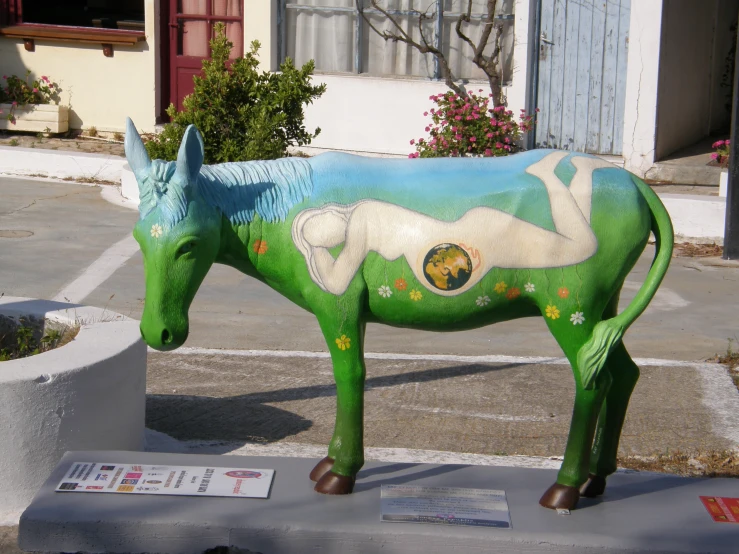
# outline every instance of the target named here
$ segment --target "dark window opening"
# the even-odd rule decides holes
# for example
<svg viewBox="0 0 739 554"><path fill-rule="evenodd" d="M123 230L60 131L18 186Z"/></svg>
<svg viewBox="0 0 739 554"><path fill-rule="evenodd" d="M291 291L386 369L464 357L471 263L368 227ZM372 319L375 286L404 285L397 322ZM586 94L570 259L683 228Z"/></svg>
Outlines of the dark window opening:
<svg viewBox="0 0 739 554"><path fill-rule="evenodd" d="M22 0L21 18L23 23L55 25L144 31L144 0L66 0L62 3L58 0Z"/></svg>

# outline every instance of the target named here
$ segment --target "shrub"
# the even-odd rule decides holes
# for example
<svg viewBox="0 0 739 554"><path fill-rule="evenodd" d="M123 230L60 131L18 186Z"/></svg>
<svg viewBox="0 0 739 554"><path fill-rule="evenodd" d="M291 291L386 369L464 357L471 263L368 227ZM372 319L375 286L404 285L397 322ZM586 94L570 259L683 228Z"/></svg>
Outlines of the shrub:
<svg viewBox="0 0 739 554"><path fill-rule="evenodd" d="M468 93L468 98L464 98L449 90L446 94L433 95L429 98L438 106L425 113L424 117L430 115L432 122L424 130L429 133L429 137L410 141L410 145L415 145L416 152L409 154L409 158L450 157L480 157L503 156L522 150L518 144L522 134L532 128L534 119L532 115L527 116L523 109L518 123L513 117L513 112L502 106L489 108L490 96L477 95L472 92Z"/></svg>
<svg viewBox="0 0 739 554"><path fill-rule="evenodd" d="M43 76L39 79L30 82L30 77L31 71L27 70L23 79L15 75L3 75L3 78L6 82L5 86L0 88L0 103L10 103L12 106L8 114L4 114L0 109L0 114L15 125L14 111L16 107L20 107L30 104L48 104L53 101L58 102L59 98L58 93L59 89L57 85L50 80L47 76Z"/></svg>
<svg viewBox="0 0 739 554"><path fill-rule="evenodd" d="M215 37L210 41L211 59L203 61L203 77L194 76L194 92L183 100L183 111L178 112L173 104L166 110L171 119L160 134L146 144L150 157L174 161L186 126L194 123L203 136L205 147L205 164L286 157L288 146L306 146L321 131L318 127L313 134L308 132L303 123L304 115L303 106L320 97L325 90L325 85L312 86L309 79L315 67L311 60L298 70L289 58L280 66L280 73L257 72L259 41L252 42L250 50L244 57L228 62L233 43L226 38L224 24L217 24Z"/></svg>

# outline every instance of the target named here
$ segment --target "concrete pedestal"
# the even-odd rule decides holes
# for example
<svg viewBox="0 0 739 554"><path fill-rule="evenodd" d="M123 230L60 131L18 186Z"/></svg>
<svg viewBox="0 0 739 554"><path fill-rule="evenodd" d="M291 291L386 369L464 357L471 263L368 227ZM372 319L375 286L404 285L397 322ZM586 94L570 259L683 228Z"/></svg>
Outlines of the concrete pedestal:
<svg viewBox="0 0 739 554"><path fill-rule="evenodd" d="M264 554L299 553L423 553L558 553L613 552L648 553L681 552L736 553L739 542L739 524L713 522L699 500L699 495L739 497L739 479L695 479L648 473L620 473L611 477L605 496L597 500L582 499L578 509L567 516L539 507L538 498L555 479L556 471L498 467L368 463L357 482L355 494L339 498L315 494L307 475L317 460L286 458L187 455L104 451L67 453L21 518L18 545L26 551L199 553L217 546L233 546ZM276 472L270 499L199 498L113 494L55 493L54 489L74 460L169 465L274 468ZM380 484L396 484L503 489L507 494L513 529L480 528L380 522Z"/></svg>

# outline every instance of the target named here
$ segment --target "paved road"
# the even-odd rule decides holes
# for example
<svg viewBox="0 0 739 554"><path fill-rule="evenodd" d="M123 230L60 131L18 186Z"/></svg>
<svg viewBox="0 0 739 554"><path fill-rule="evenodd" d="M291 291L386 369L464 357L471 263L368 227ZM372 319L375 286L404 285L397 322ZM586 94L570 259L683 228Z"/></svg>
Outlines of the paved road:
<svg viewBox="0 0 739 554"><path fill-rule="evenodd" d="M290 453L316 456L329 439L335 410L330 363L318 353L326 350L315 319L264 285L224 266L213 267L192 305L189 349L169 354L152 353L149 357L147 427L188 443L194 452L206 441L211 451L228 452L247 444L284 445ZM533 318L468 332L444 334L368 326L367 351L390 354L368 359L366 442L374 447L426 450L479 454L559 455L563 452L573 397L570 367L547 360L562 354L540 319ZM737 337L739 326L739 267L720 267L715 260L675 259L657 298L624 339L634 357L667 360L645 364L629 412L622 443L622 452L645 454L669 450L724 449L739 443L739 429L728 424L739 397L721 365L680 363L681 359L697 363L727 348L727 337ZM143 305L144 289L141 257L127 240L138 213L102 200L99 188L74 184L0 178L0 294L52 298L70 289L81 301L139 318ZM623 301L632 298L648 269L653 251L650 246L626 282ZM0 528L0 549L11 543L14 530ZM211 349L233 349L232 353L215 352ZM262 353L247 355L242 350L258 350ZM524 361L504 356L529 356ZM155 448L168 448L161 440ZM486 360L480 356L503 356Z"/></svg>
<svg viewBox="0 0 739 554"><path fill-rule="evenodd" d="M428 360L373 360L369 361L368 438L369 445L484 453L561 454L572 402L572 379L567 366L535 363L481 363L479 359L438 360L432 356L562 356L541 319L533 318L462 333L446 334L394 329L372 324L368 330L368 352L432 355ZM322 444L329 439L333 416L333 392L327 359L299 357L243 357L210 352L206 354L150 355L148 426L181 439L309 443ZM128 237L138 213L102 200L99 187L28 180L0 179L0 292L8 295L52 298L72 282L102 255L112 265L111 276L78 300L138 318L142 310L144 291L141 255L133 249L111 256L109 248ZM709 261L676 258L656 299L624 340L635 357L699 361L727 348L727 337L735 337L739 326L739 268L716 267ZM215 266L206 279L192 306L189 347L243 350L322 351L326 350L315 319L264 285L224 266ZM717 432L704 379L696 368L664 365L646 368L636 392L624 439L624 452L649 453L674 448L722 448L728 445L726 433ZM627 280L624 302L633 296L650 265L651 246Z"/></svg>

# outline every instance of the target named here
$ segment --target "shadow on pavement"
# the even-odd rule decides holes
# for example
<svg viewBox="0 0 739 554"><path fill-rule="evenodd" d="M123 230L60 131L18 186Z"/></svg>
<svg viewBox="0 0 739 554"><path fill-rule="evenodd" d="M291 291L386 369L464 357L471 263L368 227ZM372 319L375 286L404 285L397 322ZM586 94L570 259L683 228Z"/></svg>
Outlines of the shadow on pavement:
<svg viewBox="0 0 739 554"><path fill-rule="evenodd" d="M148 394L146 406L146 427L180 440L197 440L240 441L263 443L276 442L309 429L313 423L299 415L267 404L335 396L336 390L333 385L315 385L252 393L228 397ZM437 368L369 378L365 383L365 391L411 383L420 383L495 371L513 367L520 367L520 364L501 364L493 365L472 364Z"/></svg>

